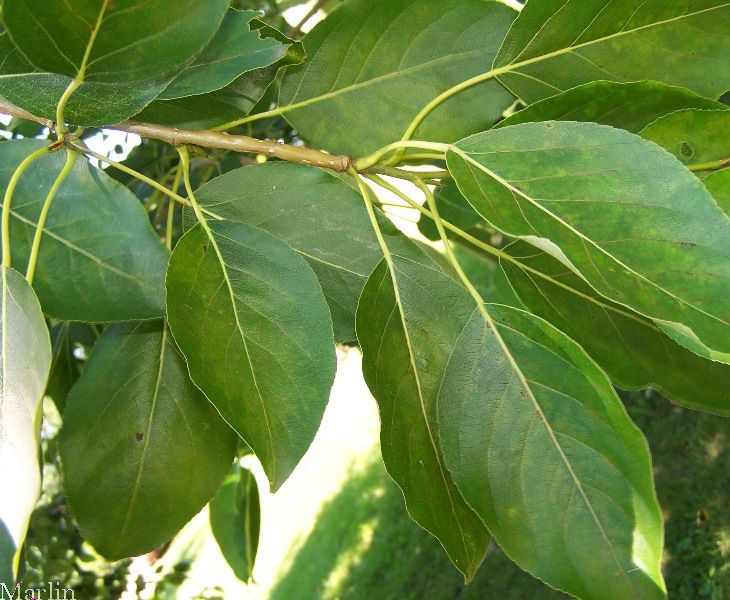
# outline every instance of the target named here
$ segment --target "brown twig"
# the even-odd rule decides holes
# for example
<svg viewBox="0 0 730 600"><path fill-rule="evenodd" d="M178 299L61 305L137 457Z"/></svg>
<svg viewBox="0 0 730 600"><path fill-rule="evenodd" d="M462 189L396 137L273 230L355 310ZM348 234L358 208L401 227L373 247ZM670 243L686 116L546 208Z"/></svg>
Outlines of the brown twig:
<svg viewBox="0 0 730 600"><path fill-rule="evenodd" d="M272 141L256 139L252 137L205 130L186 130L160 125L129 121L106 127L107 128L137 134L143 137L164 141L174 145L194 145L211 148L219 148L244 153L261 154L282 160L315 166L339 172L345 172L355 163L351 156L329 154L325 152L303 147L298 147ZM55 123L51 120L38 117L0 98L0 112L23 119L33 121L55 130Z"/></svg>

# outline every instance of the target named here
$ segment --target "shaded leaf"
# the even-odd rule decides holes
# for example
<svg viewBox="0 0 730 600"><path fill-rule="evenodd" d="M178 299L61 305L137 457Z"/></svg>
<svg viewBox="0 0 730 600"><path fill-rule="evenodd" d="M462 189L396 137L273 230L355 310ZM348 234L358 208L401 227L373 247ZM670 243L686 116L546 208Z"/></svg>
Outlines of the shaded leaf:
<svg viewBox="0 0 730 600"><path fill-rule="evenodd" d="M463 230L469 230L483 223L482 218L463 196L453 181L448 181L444 186L437 189L435 195L440 217ZM433 241L438 241L440 237L434 221L422 214L419 220L419 230L424 236Z"/></svg>
<svg viewBox="0 0 730 600"><path fill-rule="evenodd" d="M205 49L176 78L158 98L163 99L171 99L211 92L225 87L245 72L265 67L274 63L285 55L287 47L273 37L261 38L258 32L250 27L250 21L260 13L254 10L242 11L230 9L214 37Z"/></svg>
<svg viewBox="0 0 730 600"><path fill-rule="evenodd" d="M654 492L650 455L646 440L628 416L605 375L575 342L537 317L509 306L485 305L491 323L476 309L461 330L441 385L438 400L439 430L445 461L465 499L480 516L505 553L521 567L550 585L582 599L612 600L664 598L666 594L660 568L663 538L662 517ZM432 275L420 272L421 281L429 281Z"/></svg>
<svg viewBox="0 0 730 600"><path fill-rule="evenodd" d="M726 214L730 215L730 169L725 169L713 173L704 179L704 184L713 197Z"/></svg>
<svg viewBox="0 0 730 600"><path fill-rule="evenodd" d="M652 387L680 405L730 416L730 367L703 359L669 339L655 323L622 306L604 299L586 284L584 280L555 258L523 242L516 242L504 250L517 261L502 260L501 265L519 298L531 312L543 318L578 342L595 361L603 368L617 386L625 390L635 390Z"/></svg>
<svg viewBox="0 0 730 600"><path fill-rule="evenodd" d="M135 114L161 92L187 62L208 43L218 29L228 7L228 0L161 0L151 3L147 0L128 0L122 4L104 0L75 0L47 3L41 10L28 0L7 0L3 5L3 20L10 36L25 58L36 68L32 71L3 68L0 89L5 96L19 106L46 118L55 118L55 106L66 88L78 73L85 53L90 49L84 84L69 102L65 117L71 122L84 125L100 125L114 123ZM101 16L100 26L95 41L91 34Z"/></svg>
<svg viewBox="0 0 730 600"><path fill-rule="evenodd" d="M237 464L228 475L214 498L210 501L210 521L212 532L225 559L239 580L246 582L251 581L258 548L261 523L261 509L257 483L252 473Z"/></svg>
<svg viewBox="0 0 730 600"><path fill-rule="evenodd" d="M0 581L11 589L15 584L20 550L23 544L31 515L41 490L40 442L39 437L42 401L51 364L51 350L48 332L39 303L31 288L22 276L13 269L2 267L0 271L2 297L0 319L0 353L2 368L0 379L0 470L4 492L0 494Z"/></svg>
<svg viewBox="0 0 730 600"><path fill-rule="evenodd" d="M337 342L346 342L355 340L355 313L359 297L368 277L383 257L359 193L341 179L326 171L292 163L271 162L266 164L237 169L215 179L201 187L195 194L201 206L226 220L258 227L283 240L306 259L319 281L330 308ZM383 223L394 244L398 235L395 228ZM187 209L186 220L191 221L192 211Z"/></svg>
<svg viewBox="0 0 730 600"><path fill-rule="evenodd" d="M461 295L461 288L414 248L408 255L394 254L392 272L385 261L381 262L367 282L357 311L357 332L363 355L363 374L371 392L378 402L381 420L381 450L388 473L402 489L410 516L440 541L452 561L468 580L472 579L483 559L490 539L489 533L476 515L461 497L444 462L438 439L436 400L450 353L472 308L471 303Z"/></svg>
<svg viewBox="0 0 730 600"><path fill-rule="evenodd" d="M519 97L530 103L595 80L630 81L649 79L690 89L704 96L717 98L730 88L730 68L726 59L730 51L730 5L724 0L665 2L638 0L532 0L525 5L508 34L495 60L494 67L505 68L510 72L499 75L500 80Z"/></svg>
<svg viewBox="0 0 730 600"><path fill-rule="evenodd" d="M34 286L45 312L57 319L96 322L156 318L164 315L164 277L169 254L152 228L140 203L130 191L87 162L79 160L59 191L48 214L40 249ZM15 192L11 213L12 262L19 268L25 269L39 216L47 193L64 164L64 153L55 153L35 162L20 180ZM0 187L5 187L18 164L28 155L49 142L41 140L18 140L0 145Z"/></svg>
<svg viewBox="0 0 730 600"><path fill-rule="evenodd" d="M341 5L303 39L308 61L300 67L287 69L280 97L280 107L287 107L285 117L306 139L331 151L363 155L399 138L410 122L427 102L447 89L488 69L505 34L516 13L501 3L476 0L352 0ZM512 96L493 80L469 90L432 113L419 130L419 138L450 141L490 126L512 102Z"/></svg>
<svg viewBox="0 0 730 600"><path fill-rule="evenodd" d="M336 367L331 321L326 302L316 278L309 265L286 244L260 229L232 222L210 221L211 238L200 224L184 234L174 250L167 276L167 310L171 329L186 358L192 379L214 404L224 418L250 446L261 461L274 490L284 482L309 447L317 431L326 406Z"/></svg>
<svg viewBox="0 0 730 600"><path fill-rule="evenodd" d="M625 131L591 123L547 122L496 129L464 140L448 153L448 166L463 194L488 222L510 236L522 238L546 250L582 274L599 294L654 319L683 324L715 351L730 352L730 235L730 219L721 211L699 180L659 147Z"/></svg>
<svg viewBox="0 0 730 600"><path fill-rule="evenodd" d="M689 90L652 81L621 83L609 81L595 81L571 89L533 104L498 123L495 127L550 120L594 122L612 126L636 133L660 117L679 110L691 108L698 109L720 109L727 108L721 103L702 97Z"/></svg>
<svg viewBox="0 0 730 600"><path fill-rule="evenodd" d="M730 111L686 109L664 116L641 131L641 136L661 146L673 154L683 163L689 166L708 162L726 160L730 163ZM697 173L700 177L704 173Z"/></svg>
<svg viewBox="0 0 730 600"><path fill-rule="evenodd" d="M189 378L184 361L162 321L117 324L105 329L94 349L82 376L68 398L60 440L60 448L64 471L64 488L82 534L103 555L113 560L152 551L169 539L209 501L229 469L234 455L236 436Z"/></svg>
<svg viewBox="0 0 730 600"><path fill-rule="evenodd" d="M82 349L85 355L95 343L99 335L98 331L94 326L84 323L63 322L54 326L50 332L52 352L52 364L49 378L45 393L52 398L60 414L63 413L67 395L81 374L82 361L75 356L76 351Z"/></svg>

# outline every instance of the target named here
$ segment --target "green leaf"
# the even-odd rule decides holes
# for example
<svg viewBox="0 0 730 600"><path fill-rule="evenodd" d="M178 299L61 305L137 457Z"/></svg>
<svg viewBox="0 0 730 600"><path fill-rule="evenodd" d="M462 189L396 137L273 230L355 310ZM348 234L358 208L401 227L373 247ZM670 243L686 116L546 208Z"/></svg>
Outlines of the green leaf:
<svg viewBox="0 0 730 600"><path fill-rule="evenodd" d="M453 181L448 181L444 186L437 189L435 195L440 217L463 230L469 230L483 223L483 220L461 193ZM419 230L424 236L433 241L438 241L440 237L434 221L422 214L419 220Z"/></svg>
<svg viewBox="0 0 730 600"><path fill-rule="evenodd" d="M274 489L278 489L293 470L312 442L323 416L336 368L331 319L322 291L309 265L285 243L258 228L225 221L211 221L211 238L200 224L183 236L173 252L167 277L167 304L170 327L186 358L192 379L214 404L224 418L250 446L261 461Z"/></svg>
<svg viewBox="0 0 730 600"><path fill-rule="evenodd" d="M357 314L357 332L363 355L363 373L371 392L378 402L381 418L381 447L384 462L389 474L402 489L410 516L440 541L452 561L468 580L472 579L483 559L490 539L489 533L476 515L461 497L444 462L438 439L436 401L449 356L473 307L468 298L464 299L459 285L445 275L418 250L407 253L393 253L393 273L384 260L372 273L363 291Z"/></svg>
<svg viewBox="0 0 730 600"><path fill-rule="evenodd" d="M287 47L275 38L261 38L258 31L250 27L250 21L260 13L254 10L240 11L230 8L214 38L186 69L179 74L160 96L160 99L172 99L206 93L221 89L246 72L265 67L281 59L287 51Z"/></svg>
<svg viewBox="0 0 730 600"><path fill-rule="evenodd" d="M84 125L103 125L123 120L138 112L166 87L184 65L209 42L218 29L228 7L228 0L158 0L151 4L148 0L128 0L122 3L105 0L75 0L48 3L41 9L30 0L6 0L3 5L3 20L10 36L22 54L35 68L20 71L3 66L0 90L11 101L43 117L55 118L55 107L64 91L79 72L85 53L89 52L84 84L70 101L65 114L69 121ZM95 40L91 34L99 20L100 25Z"/></svg>
<svg viewBox="0 0 730 600"><path fill-rule="evenodd" d="M48 332L39 303L31 288L22 276L13 269L2 267L0 271L2 294L0 318L0 353L2 368L0 379L0 470L4 492L0 494L0 581L11 588L15 585L19 556L25 537L31 515L41 490L40 440L39 435L43 394L51 366L51 350Z"/></svg>
<svg viewBox="0 0 730 600"><path fill-rule="evenodd" d="M62 322L53 327L50 332L52 351L52 364L49 378L45 394L52 398L60 414L63 413L67 395L80 376L82 361L75 356L76 350L82 350L85 354L94 345L99 335L98 329L90 324L82 323Z"/></svg>
<svg viewBox="0 0 730 600"><path fill-rule="evenodd" d="M306 57L301 42L295 42L278 31L257 19L253 19L250 23L251 29L258 31L263 39L277 41L288 48L283 57L274 64L245 73L230 84L222 89L206 94L171 100L156 100L149 105L135 118L139 120L191 129L202 129L215 127L235 120L247 115L253 110L276 79L280 71L287 65L296 65L302 63Z"/></svg>
<svg viewBox="0 0 730 600"><path fill-rule="evenodd" d="M280 162L271 162L230 171L202 186L195 195L203 208L226 220L258 227L283 240L306 259L318 279L328 303L334 325L335 339L341 343L355 340L355 313L360 295L368 277L383 257L359 193L332 173L302 165ZM395 229L384 220L383 224L393 244L400 237ZM191 221L192 210L186 209L186 220Z"/></svg>
<svg viewBox="0 0 730 600"><path fill-rule="evenodd" d="M439 430L445 461L467 503L478 513L506 554L521 567L550 585L584 600L612 600L664 598L666 594L660 568L663 537L661 513L654 492L650 455L646 440L628 416L605 375L576 343L542 320L526 312L506 306L486 305L493 327L477 309L462 328L441 383L438 400ZM431 275L420 271L418 281L430 281Z"/></svg>
<svg viewBox="0 0 730 600"><path fill-rule="evenodd" d="M210 523L212 532L225 559L235 574L241 581L248 582L252 579L254 566L258 548L261 523L261 510L258 489L255 478L251 472L237 464L228 475L214 498L210 501Z"/></svg>
<svg viewBox="0 0 730 600"><path fill-rule="evenodd" d="M428 101L453 86L488 69L516 13L501 3L481 0L352 0L342 4L305 37L304 46L309 59L305 65L287 70L279 99L288 121L308 140L331 151L364 155L398 139L411 121ZM491 126L512 102L512 97L495 80L469 90L432 113L419 130L419 138L447 142Z"/></svg>
<svg viewBox="0 0 730 600"><path fill-rule="evenodd" d="M730 163L730 111L722 110L707 110L687 109L664 116L641 131L641 136L663 147L688 166L699 165L703 163L726 160Z"/></svg>
<svg viewBox="0 0 730 600"><path fill-rule="evenodd" d="M713 197L726 214L730 215L730 169L725 169L713 173L704 179L704 184Z"/></svg>
<svg viewBox="0 0 730 600"><path fill-rule="evenodd" d="M112 560L139 555L153 550L169 539L209 501L229 469L234 455L236 436L189 378L184 361L162 320L114 325L105 329L94 349L82 376L68 398L60 440L60 449L64 470L64 488L82 534L100 553Z"/></svg>
<svg viewBox="0 0 730 600"><path fill-rule="evenodd" d="M653 319L683 324L714 351L730 352L730 344L730 219L721 211L699 180L668 154L655 145L625 131L591 123L547 122L517 125L494 130L461 141L448 152L448 166L463 194L488 222L510 236L526 239L570 265L601 295Z"/></svg>
<svg viewBox="0 0 730 600"><path fill-rule="evenodd" d="M725 105L698 95L691 91L680 87L675 87L652 81L643 81L627 83L620 83L609 81L594 81L537 102L501 121L496 127L550 120L594 122L612 126L636 133L660 117L679 110L691 108L700 109L727 109Z"/></svg>
<svg viewBox="0 0 730 600"><path fill-rule="evenodd" d="M164 316L164 277L169 254L152 228L140 203L129 190L83 160L79 160L57 194L45 224L34 285L45 312L57 319L96 322L157 318ZM17 268L25 270L39 216L46 196L64 163L63 152L58 152L35 162L22 177L16 189L11 212L12 259ZM0 187L5 187L18 164L28 155L49 142L41 140L22 140L3 143L0 147Z"/></svg>
<svg viewBox="0 0 730 600"><path fill-rule="evenodd" d="M730 88L730 68L726 57L730 54L730 4L725 0L667 2L636 0L532 0L525 5L508 34L493 66L508 71L499 75L500 80L520 98L530 103L595 80L630 81L649 79L690 89L704 96L717 98Z"/></svg>
<svg viewBox="0 0 730 600"><path fill-rule="evenodd" d="M555 258L524 242L516 242L505 249L510 259L501 260L501 265L515 291L528 310L543 318L575 340L606 372L617 386L625 390L635 390L652 387L680 405L724 415L730 415L730 367L703 359L669 339L655 323L622 306L601 297L580 277Z"/></svg>

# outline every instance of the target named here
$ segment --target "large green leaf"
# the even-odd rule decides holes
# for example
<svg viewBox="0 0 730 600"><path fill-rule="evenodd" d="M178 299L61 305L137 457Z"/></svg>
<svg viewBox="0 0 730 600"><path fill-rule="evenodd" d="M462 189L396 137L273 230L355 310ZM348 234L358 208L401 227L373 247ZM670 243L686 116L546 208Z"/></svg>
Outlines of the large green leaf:
<svg viewBox="0 0 730 600"><path fill-rule="evenodd" d="M209 514L211 529L223 556L237 577L246 583L251 580L258 548L261 523L261 508L257 484L252 472L236 464L228 475L214 498L210 501Z"/></svg>
<svg viewBox="0 0 730 600"><path fill-rule="evenodd" d="M209 501L229 470L235 450L236 436L189 378L184 360L162 321L117 324L105 329L94 349L83 373L68 398L60 440L60 449L64 473L64 488L82 534L101 553L112 560L150 552L168 540Z"/></svg>
<svg viewBox="0 0 730 600"><path fill-rule="evenodd" d="M210 128L230 122L249 114L254 108L277 78L277 74L287 65L296 65L302 63L305 59L302 43L293 41L274 28L254 18L250 23L251 29L256 30L265 39L287 47L284 56L274 64L245 73L224 88L205 94L170 100L155 100L134 118L138 120L176 126L189 129L199 129Z"/></svg>
<svg viewBox="0 0 730 600"><path fill-rule="evenodd" d="M287 69L279 104L286 108L286 117L301 134L315 144L331 151L363 155L399 138L410 122L427 102L447 89L488 69L505 34L516 13L501 3L481 0L350 0L339 7L306 36L304 43L309 60L301 67ZM494 80L471 89L432 113L419 130L419 138L452 141L492 125L512 101L512 97Z"/></svg>
<svg viewBox="0 0 730 600"><path fill-rule="evenodd" d="M364 289L357 314L357 334L363 353L363 372L368 385L378 403L381 417L381 443L383 459L388 472L403 491L410 516L439 540L457 568L470 580L482 562L490 537L483 524L461 497L444 463L438 439L436 400L450 353L472 308L468 298L464 299L456 283L439 272L434 263L422 267L417 261L428 264L428 259L415 249L406 256L394 253L392 273L384 260L374 271ZM413 274L426 273L428 278L418 279Z"/></svg>
<svg viewBox="0 0 730 600"><path fill-rule="evenodd" d="M0 469L3 491L0 495L0 583L12 588L15 584L20 550L23 544L31 514L41 490L41 475L39 437L42 399L51 364L51 349L48 331L38 302L31 288L20 274L12 269L2 267L0 271L1 284L0 343L1 374L0 379Z"/></svg>
<svg viewBox="0 0 730 600"><path fill-rule="evenodd" d="M258 31L251 28L250 23L260 13L254 10L240 11L231 8L228 12L215 36L204 50L176 78L158 98L163 99L171 99L207 93L223 88L245 72L265 67L274 63L283 57L288 47L273 37L261 38Z"/></svg>
<svg viewBox="0 0 730 600"><path fill-rule="evenodd" d="M495 127L501 127L523 123L552 120L593 122L609 125L637 133L658 118L676 111L689 108L700 109L728 109L725 105L698 95L689 90L652 81L621 83L609 81L595 81L566 91L533 104L503 120Z"/></svg>
<svg viewBox="0 0 730 600"><path fill-rule="evenodd" d="M440 386L438 401L439 431L445 462L465 499L480 516L505 553L520 566L552 586L584 600L613 600L665 598L660 565L663 538L662 517L654 492L650 456L646 440L628 416L605 375L575 342L537 317L509 306L486 305L492 325L477 308L461 329ZM421 282L432 282L433 275L422 270L412 276Z"/></svg>
<svg viewBox="0 0 730 600"><path fill-rule="evenodd" d="M336 361L331 320L325 299L315 276L306 261L283 242L258 228L226 221L210 221L211 238L199 224L183 236L173 252L167 277L167 306L171 330L187 360L192 379L215 405L226 420L252 448L261 461L274 489L283 483L309 447L320 424L334 377Z"/></svg>
<svg viewBox="0 0 730 600"><path fill-rule="evenodd" d="M680 405L730 416L730 366L703 359L668 338L655 323L622 306L602 298L579 276L553 257L524 242L517 242L505 249L514 260L502 260L501 265L519 298L530 311L545 319L578 342L605 371L616 385L625 390L632 390L653 387Z"/></svg>
<svg viewBox="0 0 730 600"><path fill-rule="evenodd" d="M669 2L658 0L529 0L508 33L493 66L504 70L499 79L518 96L530 103L588 82L597 80L630 81L650 79L691 89L704 96L717 98L730 88L730 63L726 60L730 52L730 4L725 0L682 0Z"/></svg>
<svg viewBox="0 0 730 600"><path fill-rule="evenodd" d="M57 194L46 221L40 249L34 286L45 312L58 319L94 322L156 318L164 315L164 276L169 253L154 232L140 203L130 191L85 161L79 160ZM45 197L64 164L64 153L56 153L35 162L22 177L16 189L11 210L11 235L13 264L24 269L27 263L33 237ZM38 140L22 140L3 143L0 149L0 187L5 187L18 164L28 155L49 142Z"/></svg>
<svg viewBox="0 0 730 600"><path fill-rule="evenodd" d="M642 130L641 136L665 148L687 166L710 162L727 160L730 165L730 110L707 110L687 109L664 116Z"/></svg>
<svg viewBox="0 0 730 600"><path fill-rule="evenodd" d="M316 275L329 305L337 341L346 342L355 340L355 313L363 285L382 257L360 195L341 179L326 171L292 163L273 162L237 169L215 179L201 187L195 194L202 207L227 220L258 227L282 239L306 259ZM395 243L396 231L384 224ZM186 218L190 219L192 211L187 211Z"/></svg>
<svg viewBox="0 0 730 600"><path fill-rule="evenodd" d="M486 132L461 141L448 154L448 164L463 194L488 222L509 235L525 239L571 264L599 294L653 319L682 324L714 351L730 353L730 218L722 212L700 181L665 151L631 133L594 123L547 122L522 124Z"/></svg>
<svg viewBox="0 0 730 600"><path fill-rule="evenodd" d="M81 68L84 56L89 51L84 84L68 105L66 116L69 121L86 125L99 125L113 123L135 114L151 101L210 40L218 29L228 7L228 0L127 0L123 2L107 0L74 0L47 3L41 8L29 0L6 0L3 5L3 20L10 35L22 54L35 68L31 71L3 67L0 88L5 96L23 108L35 110L39 116L55 118L55 105ZM94 40L93 33L98 22L100 26Z"/></svg>

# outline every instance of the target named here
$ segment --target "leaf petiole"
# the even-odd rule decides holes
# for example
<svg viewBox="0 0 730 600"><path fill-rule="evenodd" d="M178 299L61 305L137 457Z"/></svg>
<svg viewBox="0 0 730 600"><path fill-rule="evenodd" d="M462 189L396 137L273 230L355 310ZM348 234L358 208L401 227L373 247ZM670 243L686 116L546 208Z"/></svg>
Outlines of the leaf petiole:
<svg viewBox="0 0 730 600"><path fill-rule="evenodd" d="M26 275L26 280L32 285L36 268L42 238L48 214L59 189L72 170L79 155L70 149L67 149L67 156L65 164L52 185L47 195L41 210L36 227L29 257Z"/></svg>

